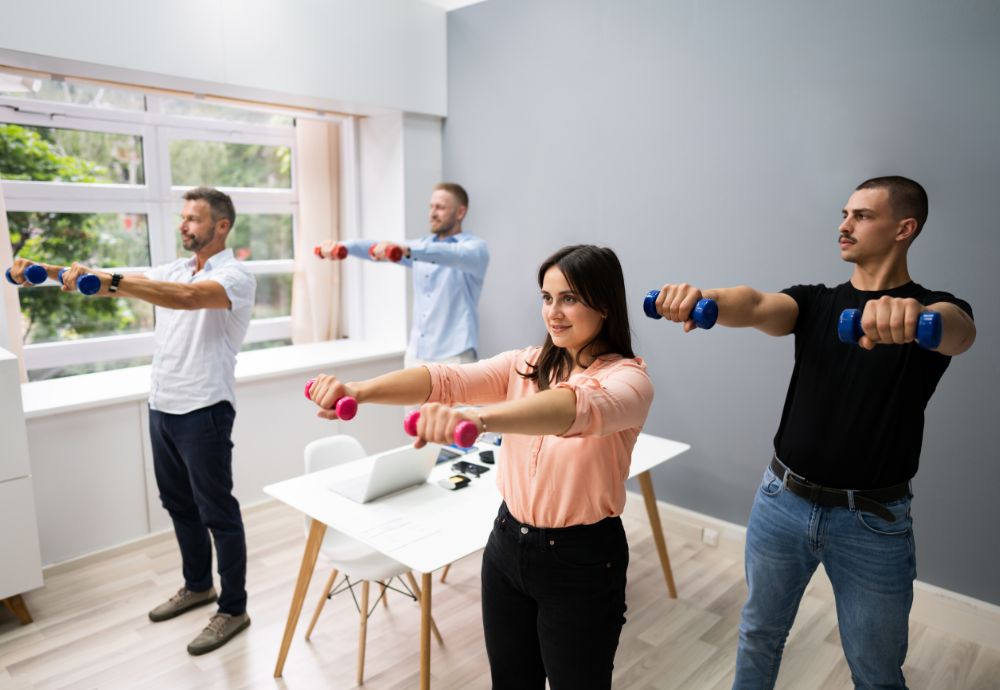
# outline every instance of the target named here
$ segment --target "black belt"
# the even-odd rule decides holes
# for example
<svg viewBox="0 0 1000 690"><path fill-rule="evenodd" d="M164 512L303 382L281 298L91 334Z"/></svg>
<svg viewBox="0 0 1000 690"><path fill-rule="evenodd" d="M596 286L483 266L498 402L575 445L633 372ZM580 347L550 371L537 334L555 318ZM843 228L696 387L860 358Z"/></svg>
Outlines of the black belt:
<svg viewBox="0 0 1000 690"><path fill-rule="evenodd" d="M790 492L823 507L851 507L849 493L853 493L853 503L855 509L874 514L889 522L893 522L897 519L884 504L900 500L909 495L909 484L905 483L879 489L850 491L820 486L788 470L786 479L786 467L774 456L771 461L770 468L780 481L781 480Z"/></svg>

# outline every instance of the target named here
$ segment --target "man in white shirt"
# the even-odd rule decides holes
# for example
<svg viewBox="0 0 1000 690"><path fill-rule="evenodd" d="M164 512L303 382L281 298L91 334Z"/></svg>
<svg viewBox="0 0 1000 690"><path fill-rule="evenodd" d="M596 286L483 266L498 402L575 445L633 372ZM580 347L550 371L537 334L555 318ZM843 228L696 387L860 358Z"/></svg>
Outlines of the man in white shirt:
<svg viewBox="0 0 1000 690"><path fill-rule="evenodd" d="M102 279L99 295L138 298L156 305L156 346L152 366L149 422L155 474L162 504L171 516L182 557L184 586L166 602L148 613L157 623L218 599L218 610L206 628L188 646L189 654L204 654L223 645L251 624L246 611L246 540L238 500L233 496L231 432L235 415L235 360L247 331L255 298L255 279L224 245L236 218L231 197L214 189L201 187L187 191L179 229L184 247L194 256L150 269L145 276L104 273L74 263L64 275L63 290L73 290L78 276L91 272ZM215 544L220 580L219 596L213 588L211 534ZM46 266L50 276L56 278L59 267Z"/></svg>

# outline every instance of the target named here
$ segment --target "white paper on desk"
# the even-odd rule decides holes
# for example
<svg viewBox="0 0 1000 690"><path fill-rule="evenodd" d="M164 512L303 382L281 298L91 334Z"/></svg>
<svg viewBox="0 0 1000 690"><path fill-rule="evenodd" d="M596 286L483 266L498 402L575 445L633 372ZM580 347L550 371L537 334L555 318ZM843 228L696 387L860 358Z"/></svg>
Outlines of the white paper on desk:
<svg viewBox="0 0 1000 690"><path fill-rule="evenodd" d="M388 507L379 507L370 511L366 516L366 526L357 532L359 538L377 547L383 551L396 549L433 536L439 534L440 530L412 520L400 512Z"/></svg>

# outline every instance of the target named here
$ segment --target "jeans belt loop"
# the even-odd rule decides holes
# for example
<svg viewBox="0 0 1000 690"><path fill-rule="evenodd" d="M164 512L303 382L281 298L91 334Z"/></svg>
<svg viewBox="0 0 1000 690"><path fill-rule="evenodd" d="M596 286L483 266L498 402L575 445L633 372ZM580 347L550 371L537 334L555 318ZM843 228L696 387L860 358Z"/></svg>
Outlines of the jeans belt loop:
<svg viewBox="0 0 1000 690"><path fill-rule="evenodd" d="M855 512L856 510L854 498L854 490L847 490L848 507L851 512Z"/></svg>

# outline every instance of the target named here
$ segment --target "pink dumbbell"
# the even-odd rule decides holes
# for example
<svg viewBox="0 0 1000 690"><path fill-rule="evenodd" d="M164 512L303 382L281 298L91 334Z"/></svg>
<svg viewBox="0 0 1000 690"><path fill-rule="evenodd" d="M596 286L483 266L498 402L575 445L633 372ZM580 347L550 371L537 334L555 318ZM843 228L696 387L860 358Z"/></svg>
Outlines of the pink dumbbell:
<svg viewBox="0 0 1000 690"><path fill-rule="evenodd" d="M314 247L314 254L321 259L328 258L332 260L344 260L348 255L348 250L346 246L339 243L335 243L328 254L324 254L321 244Z"/></svg>
<svg viewBox="0 0 1000 690"><path fill-rule="evenodd" d="M385 256L388 259L393 262L398 262L402 259L403 253L402 247L390 244L386 249ZM372 244L369 248L369 255L372 259L376 259L374 251L377 244Z"/></svg>
<svg viewBox="0 0 1000 690"><path fill-rule="evenodd" d="M352 419L357 414L358 406L356 399L350 396L344 396L337 400L334 407L338 418L345 421ZM305 397L311 400L310 391L312 386L315 382L315 379L309 379L305 385Z"/></svg>
<svg viewBox="0 0 1000 690"><path fill-rule="evenodd" d="M476 424L467 420L463 420L456 425L453 434L453 438L457 446L464 448L468 448L474 446L479 433ZM417 425L419 420L420 414L419 410L413 410L406 415L404 419L404 429L409 436L417 436Z"/></svg>

